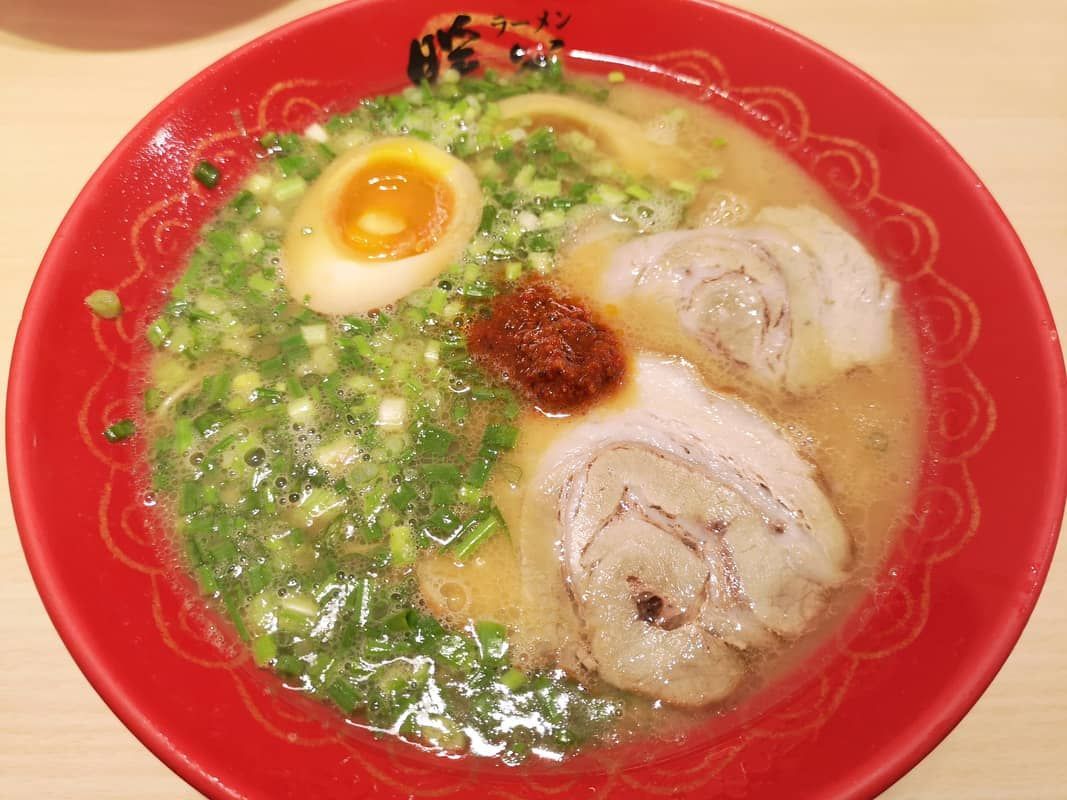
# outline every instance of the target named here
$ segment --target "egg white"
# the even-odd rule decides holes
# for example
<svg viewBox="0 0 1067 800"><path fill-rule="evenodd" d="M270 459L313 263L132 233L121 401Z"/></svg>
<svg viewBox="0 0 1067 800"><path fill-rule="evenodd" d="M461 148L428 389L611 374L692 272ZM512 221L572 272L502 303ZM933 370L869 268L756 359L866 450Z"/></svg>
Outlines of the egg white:
<svg viewBox="0 0 1067 800"><path fill-rule="evenodd" d="M323 314L361 313L394 303L432 280L458 258L475 233L481 218L483 200L478 180L466 164L429 143L410 137L395 137L375 141L349 151L337 158L315 181L300 202L288 226L283 245L285 282L292 297ZM436 243L424 252L392 260L363 258L344 241L336 217L350 179L372 159L385 156L410 162L417 171L449 186L453 196L451 214Z"/></svg>

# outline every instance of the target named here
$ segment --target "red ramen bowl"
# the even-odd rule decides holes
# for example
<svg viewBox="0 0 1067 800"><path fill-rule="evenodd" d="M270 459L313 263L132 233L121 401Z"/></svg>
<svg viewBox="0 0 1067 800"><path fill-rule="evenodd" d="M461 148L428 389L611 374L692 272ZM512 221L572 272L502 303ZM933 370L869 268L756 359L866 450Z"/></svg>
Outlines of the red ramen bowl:
<svg viewBox="0 0 1067 800"><path fill-rule="evenodd" d="M754 16L699 0L618 1L606 6L575 0L550 9L519 0L461 8L438 0L368 0L331 8L267 35L211 66L161 103L123 140L86 186L58 231L33 284L17 340L10 381L7 448L15 510L27 558L52 619L77 662L110 707L148 747L197 789L216 798L449 797L858 797L875 795L910 768L962 718L1005 660L1033 608L1052 556L1067 489L1065 370L1051 315L1029 260L1001 210L959 156L916 114L865 74L812 43ZM739 119L784 150L833 194L895 278L919 332L930 417L915 505L867 596L829 642L774 686L760 704L692 732L685 741L586 753L564 763L506 767L480 759L443 759L400 742L376 740L322 706L294 695L255 664L233 631L210 611L169 553L166 530L143 503L141 456L135 445L107 445L100 433L110 421L133 414L130 388L143 355L142 332L204 224L255 162L258 136L267 130L299 129L370 94L403 88L410 72L448 63L449 32L472 48L469 59L511 70L515 58L562 51L571 70L598 73L621 69L632 79L703 101ZM81 299L98 287L117 288L129 312L112 324L85 312ZM192 167L206 157L224 168L221 189L209 192L191 178Z"/></svg>

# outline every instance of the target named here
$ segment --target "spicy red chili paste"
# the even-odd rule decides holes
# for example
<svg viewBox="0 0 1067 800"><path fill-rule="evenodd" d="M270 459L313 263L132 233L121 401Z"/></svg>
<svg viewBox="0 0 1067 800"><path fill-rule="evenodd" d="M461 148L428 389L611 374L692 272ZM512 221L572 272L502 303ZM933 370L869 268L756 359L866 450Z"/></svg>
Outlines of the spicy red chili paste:
<svg viewBox="0 0 1067 800"><path fill-rule="evenodd" d="M544 411L552 413L571 411L587 406L619 385L625 373L625 359L619 338L576 298L561 295L544 281L529 281L510 293L499 296L491 304L489 317L474 321L468 328L468 347L476 361L514 386Z"/></svg>

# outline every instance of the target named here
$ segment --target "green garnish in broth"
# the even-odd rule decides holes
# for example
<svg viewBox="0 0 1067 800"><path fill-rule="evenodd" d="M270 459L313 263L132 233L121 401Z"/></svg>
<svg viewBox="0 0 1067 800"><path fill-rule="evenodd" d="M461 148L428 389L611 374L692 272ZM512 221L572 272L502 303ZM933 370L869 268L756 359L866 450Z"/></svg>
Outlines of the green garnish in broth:
<svg viewBox="0 0 1067 800"><path fill-rule="evenodd" d="M155 352L144 402L150 424L153 489L172 505L184 550L203 590L216 599L251 646L257 663L372 726L452 751L472 750L519 762L531 751L564 753L590 738L608 735L622 705L618 692L593 693L557 669L523 673L509 658L508 630L489 619L468 630L449 630L423 608L410 567L422 551L445 548L457 560L471 559L488 539L509 533L485 486L518 439L518 400L474 366L466 350L463 325L511 281L550 271L566 225L592 206L611 206L619 216L677 214L667 186L640 186L579 138L558 135L550 128L501 120L496 101L526 92L579 92L554 68L505 81L492 75L365 100L354 112L330 118L314 137L282 132L261 138L267 160L205 230L186 270L146 335ZM282 278L281 241L292 208L338 152L396 134L430 141L471 165L481 182L485 202L476 234L459 260L434 280L391 305L362 315L323 316L287 294ZM195 177L210 188L219 178L200 164Z"/></svg>
<svg viewBox="0 0 1067 800"><path fill-rule="evenodd" d="M84 301L88 308L99 317L106 319L115 319L123 312L121 301L115 292L108 290L96 290L87 295Z"/></svg>

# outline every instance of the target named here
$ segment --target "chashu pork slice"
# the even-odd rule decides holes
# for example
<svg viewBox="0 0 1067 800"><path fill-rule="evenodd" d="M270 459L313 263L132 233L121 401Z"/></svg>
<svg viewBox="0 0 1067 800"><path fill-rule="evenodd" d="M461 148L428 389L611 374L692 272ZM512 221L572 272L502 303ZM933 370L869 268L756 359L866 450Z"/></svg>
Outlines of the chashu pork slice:
<svg viewBox="0 0 1067 800"><path fill-rule="evenodd" d="M701 706L723 699L735 689L743 675L742 650L764 648L804 632L825 606L829 589L845 579L852 544L833 507L815 480L815 468L798 456L776 428L747 405L708 390L691 367L678 361L643 354L635 360L636 401L623 410L597 409L566 431L541 458L531 502L556 504L557 545L564 576L589 651L588 666L614 685L682 706Z"/></svg>
<svg viewBox="0 0 1067 800"><path fill-rule="evenodd" d="M892 325L897 289L858 240L821 212L809 207L792 208L766 207L746 226L713 226L640 237L616 249L603 280L603 300L614 301L635 293L657 297L674 305L683 329L709 350L749 370L755 382L797 393L813 391L843 371L884 358L892 349Z"/></svg>

